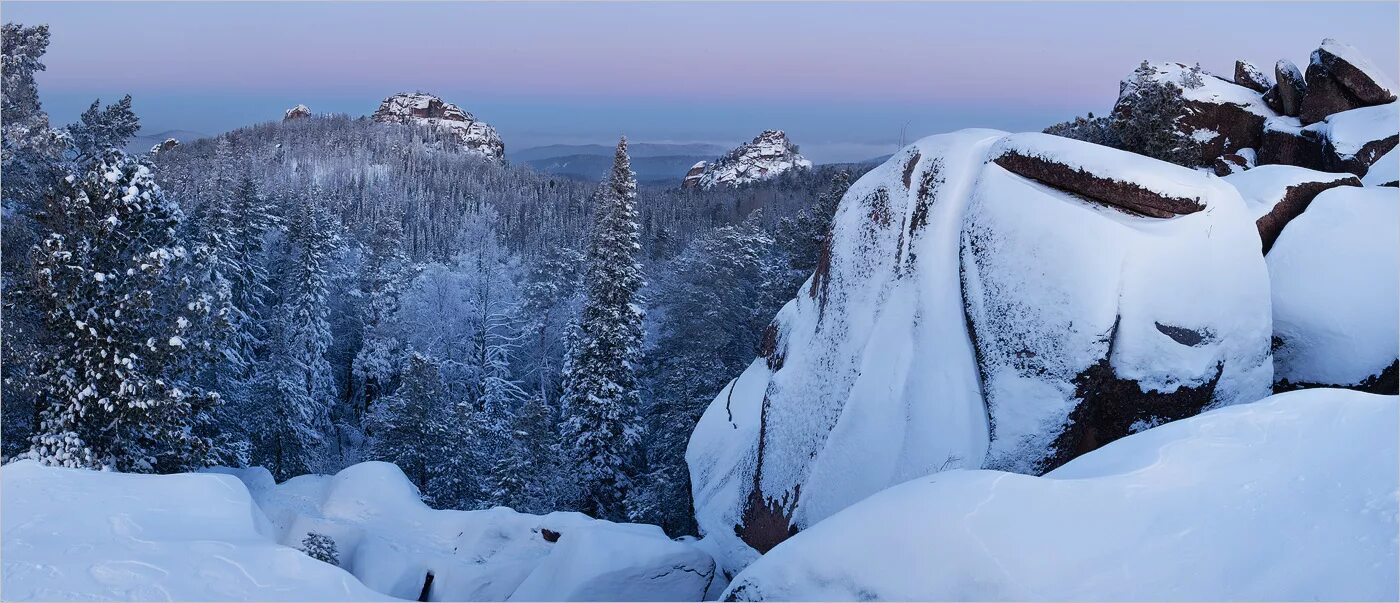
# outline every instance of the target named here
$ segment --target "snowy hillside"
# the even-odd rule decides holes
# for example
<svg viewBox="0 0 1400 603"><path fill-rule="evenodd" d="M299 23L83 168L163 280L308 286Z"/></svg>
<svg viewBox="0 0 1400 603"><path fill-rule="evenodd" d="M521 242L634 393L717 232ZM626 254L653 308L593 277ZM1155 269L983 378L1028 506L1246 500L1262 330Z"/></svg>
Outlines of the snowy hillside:
<svg viewBox="0 0 1400 603"><path fill-rule="evenodd" d="M620 600L699 601L715 579L714 562L707 553L688 543L670 540L655 526L600 522L576 513L528 515L501 508L470 512L429 510L402 472L387 463L362 463L332 476L305 475L277 485L263 468L162 476L130 475L43 467L30 460L0 467L3 490L4 597L8 600L151 600L382 600L483 601ZM337 564L320 563L298 550L311 533L329 537L337 549Z"/></svg>
<svg viewBox="0 0 1400 603"><path fill-rule="evenodd" d="M1397 502L1397 398L1339 390L1316 390L1285 394L1171 423L1119 440L1040 477L990 471L953 471L913 480L866 499L778 546L736 577L725 596L731 600L811 601L820 600L1311 600L1394 601L1397 597Z"/></svg>

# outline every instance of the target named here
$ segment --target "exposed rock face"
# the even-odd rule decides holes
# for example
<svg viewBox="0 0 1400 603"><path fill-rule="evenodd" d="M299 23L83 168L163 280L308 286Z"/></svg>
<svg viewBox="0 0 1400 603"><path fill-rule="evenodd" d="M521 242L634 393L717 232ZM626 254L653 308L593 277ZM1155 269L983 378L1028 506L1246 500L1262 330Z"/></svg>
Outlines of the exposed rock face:
<svg viewBox="0 0 1400 603"><path fill-rule="evenodd" d="M1395 86L1383 72L1352 47L1332 39L1325 39L1319 49L1315 51L1312 57L1312 63L1319 65L1354 98L1366 105L1376 105L1396 101Z"/></svg>
<svg viewBox="0 0 1400 603"><path fill-rule="evenodd" d="M1228 175L1242 172L1254 167L1256 159L1256 152L1252 149L1242 149L1234 153L1228 153L1217 158L1213 168L1217 176L1223 177Z"/></svg>
<svg viewBox="0 0 1400 603"><path fill-rule="evenodd" d="M1338 187L1324 191L1282 231L1267 258L1271 283L1277 390L1282 391L1311 386L1344 387L1379 393L1396 394L1396 366L1400 344L1400 229L1400 190L1390 187Z"/></svg>
<svg viewBox="0 0 1400 603"><path fill-rule="evenodd" d="M438 97L423 93L398 93L384 100L371 117L378 122L429 126L440 129L445 132L464 149L488 159L498 161L504 159L504 143L494 128L453 104L445 102Z"/></svg>
<svg viewBox="0 0 1400 603"><path fill-rule="evenodd" d="M1274 84L1271 78L1256 66L1246 61L1236 60L1233 82L1261 93L1267 92Z"/></svg>
<svg viewBox="0 0 1400 603"><path fill-rule="evenodd" d="M1305 130L1296 118L1278 117L1266 120L1258 152L1257 161L1259 165L1278 164L1298 166L1316 170L1323 170L1326 165L1324 143L1316 131Z"/></svg>
<svg viewBox="0 0 1400 603"><path fill-rule="evenodd" d="M1306 81L1302 73L1295 64L1288 60L1284 59L1277 62L1275 69L1277 84L1276 91L1278 96L1279 108L1275 110L1282 115L1297 117L1301 109L1301 103L1306 90Z"/></svg>
<svg viewBox="0 0 1400 603"><path fill-rule="evenodd" d="M799 154L797 146L790 142L782 130L766 130L749 142L741 145L719 159L703 166L699 164L693 167L682 185L689 187L711 188L717 186L737 186L751 182L772 178L793 169L809 169L813 164ZM702 169L698 176L691 178L697 168Z"/></svg>
<svg viewBox="0 0 1400 603"><path fill-rule="evenodd" d="M166 140L153 146L150 151L151 156L171 150L180 145L180 142L174 138L167 138Z"/></svg>
<svg viewBox="0 0 1400 603"><path fill-rule="evenodd" d="M688 170L683 179L682 184L682 188L693 188L697 186L701 177L704 173L707 165L706 161L700 161L695 164Z"/></svg>
<svg viewBox="0 0 1400 603"><path fill-rule="evenodd" d="M1365 105L1354 97L1322 67L1320 63L1314 62L1309 65L1306 72L1307 88L1300 106L1299 119L1306 125L1321 121L1331 114L1364 106Z"/></svg>
<svg viewBox="0 0 1400 603"><path fill-rule="evenodd" d="M1256 221L1262 244L1262 252L1267 254L1286 225L1304 211L1317 195L1323 191L1340 186L1361 186L1361 181L1355 176L1317 171L1289 165L1265 165L1246 172L1227 176L1225 180L1240 192Z"/></svg>
<svg viewBox="0 0 1400 603"><path fill-rule="evenodd" d="M290 121L296 119L306 118L311 116L312 114L311 110L304 104L298 104L284 112L284 121Z"/></svg>
<svg viewBox="0 0 1400 603"><path fill-rule="evenodd" d="M1268 284L1254 223L1235 189L1212 176L1140 156L1050 135L1013 135L987 130L972 130L920 139L853 184L836 213L829 247L813 277L775 319L756 362L716 397L696 428L687 452L699 525L732 572L788 537L876 491L917 476L947 469L997 467L1035 474L1150 423L1193 414L1203 407L1265 396L1272 382L1267 306Z"/></svg>
<svg viewBox="0 0 1400 603"><path fill-rule="evenodd" d="M1383 105L1365 107L1330 115L1322 122L1308 126L1305 130L1310 132L1323 143L1324 167L1330 171L1343 171L1362 176L1366 175L1371 165L1395 148L1400 139L1400 103L1393 102Z"/></svg>

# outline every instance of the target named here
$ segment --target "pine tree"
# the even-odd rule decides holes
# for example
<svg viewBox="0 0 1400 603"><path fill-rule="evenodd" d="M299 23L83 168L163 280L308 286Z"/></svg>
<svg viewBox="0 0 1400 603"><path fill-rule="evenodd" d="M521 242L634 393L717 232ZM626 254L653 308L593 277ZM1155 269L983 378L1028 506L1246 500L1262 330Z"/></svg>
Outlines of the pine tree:
<svg viewBox="0 0 1400 603"><path fill-rule="evenodd" d="M40 222L47 234L33 252L36 301L43 306L46 331L53 343L52 352L40 360L39 387L43 421L32 439L31 455L47 464L144 472L185 470L202 465L210 443L190 429L218 399L181 380L177 370L196 342L189 340L192 322L201 318L186 305L170 301L186 299L185 282L174 277L188 253L175 237L182 217L179 208L164 196L148 167L112 150L79 177L64 179L50 197Z"/></svg>
<svg viewBox="0 0 1400 603"><path fill-rule="evenodd" d="M617 148L612 174L596 196L595 219L587 261L585 302L580 316L578 340L573 344L565 384L565 403L568 414L563 437L570 450L582 495L582 508L602 519L624 520L626 494L631 485L640 439L639 399L635 369L640 355L642 312L637 303L637 293L644 284L639 263L639 229L635 207L636 187L624 137Z"/></svg>
<svg viewBox="0 0 1400 603"><path fill-rule="evenodd" d="M330 366L325 354L331 343L326 300L331 259L337 249L338 239L333 221L315 198L303 199L287 231L288 263L281 287L286 294L271 325L268 359L261 364L255 387L261 403L258 457L280 480L323 467L327 430L330 426L330 413L335 400Z"/></svg>

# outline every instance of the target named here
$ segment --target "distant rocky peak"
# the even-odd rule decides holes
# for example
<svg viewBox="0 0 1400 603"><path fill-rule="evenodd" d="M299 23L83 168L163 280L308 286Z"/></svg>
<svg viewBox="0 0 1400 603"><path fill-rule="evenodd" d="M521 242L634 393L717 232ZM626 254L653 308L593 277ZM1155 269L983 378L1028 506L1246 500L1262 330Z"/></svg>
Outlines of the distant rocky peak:
<svg viewBox="0 0 1400 603"><path fill-rule="evenodd" d="M159 154L170 150L180 145L180 143L176 138L171 137L155 145L150 150L150 154L153 155Z"/></svg>
<svg viewBox="0 0 1400 603"><path fill-rule="evenodd" d="M712 163L698 163L693 166L682 184L688 188L697 187L707 189L718 185L735 186L772 178L793 169L809 169L813 164L800 154L798 146L792 143L782 130L765 130L749 142L740 145Z"/></svg>
<svg viewBox="0 0 1400 603"><path fill-rule="evenodd" d="M421 92L405 93L393 94L384 100L371 117L377 122L429 126L443 129L465 150L492 160L502 160L504 156L504 143L494 127L477 119L470 113L436 96Z"/></svg>
<svg viewBox="0 0 1400 603"><path fill-rule="evenodd" d="M310 117L312 114L311 110L304 104L298 104L284 112L284 121L288 121L303 118Z"/></svg>

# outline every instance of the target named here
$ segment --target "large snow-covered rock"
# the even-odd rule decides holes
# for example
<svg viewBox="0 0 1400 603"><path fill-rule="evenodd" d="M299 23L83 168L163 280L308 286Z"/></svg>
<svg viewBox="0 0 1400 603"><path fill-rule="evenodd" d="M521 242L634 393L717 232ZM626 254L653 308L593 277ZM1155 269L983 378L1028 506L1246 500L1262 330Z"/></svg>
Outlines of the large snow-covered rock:
<svg viewBox="0 0 1400 603"><path fill-rule="evenodd" d="M683 182L683 186L706 189L718 186L735 186L776 177L781 174L794 169L809 169L813 164L800 154L797 146L790 142L782 130L765 130L752 140L737 147L724 156L713 162L693 166Z"/></svg>
<svg viewBox="0 0 1400 603"><path fill-rule="evenodd" d="M1339 390L1309 390L1213 411L1137 433L1079 458L1042 477L987 471L951 471L917 479L870 497L780 545L737 576L725 596L731 600L1146 600L1397 600L1397 588L1397 504L1397 398Z"/></svg>
<svg viewBox="0 0 1400 603"><path fill-rule="evenodd" d="M289 121L297 119L301 119L311 117L312 113L309 107L304 104L299 104L290 108L285 111L283 121Z"/></svg>
<svg viewBox="0 0 1400 603"><path fill-rule="evenodd" d="M1386 104L1355 109L1329 115L1321 122L1313 124L1305 129L1318 133L1314 138L1324 141L1324 162L1329 171L1346 171L1363 177L1372 165L1378 162L1382 156L1394 149L1400 141L1400 101Z"/></svg>
<svg viewBox="0 0 1400 603"><path fill-rule="evenodd" d="M434 510L423 504L410 480L392 463L368 462L349 467L334 476L306 475L276 485L264 469L222 469L243 479L272 524L278 541L295 547L311 532L327 535L337 543L341 565L371 589L400 598L416 600L425 592L431 601L580 601L599 600L700 601L715 576L715 565L710 555L692 544L670 540L657 526L606 522L575 513L523 514L502 507L477 511Z"/></svg>
<svg viewBox="0 0 1400 603"><path fill-rule="evenodd" d="M883 488L935 471L995 464L1039 471L1068 423L1098 426L1099 434L1079 438L1069 450L1097 446L1153 421L1198 412L1203 405L1255 399L1269 393L1269 288L1253 220L1235 189L1211 176L1131 154L1048 135L1015 135L989 130L969 130L923 139L897 153L851 186L835 215L830 248L813 276L773 320L760 358L718 395L696 426L687 452L698 523L731 573L798 531ZM1084 399L1073 384L1085 374L1116 387L1093 395L1091 410L1112 420L1070 415ZM1034 352L1011 345L1017 335L1030 335ZM1034 364L1055 373L1037 376L1021 370ZM983 394L1003 403L989 410ZM969 335L969 315L979 336Z"/></svg>
<svg viewBox="0 0 1400 603"><path fill-rule="evenodd" d="M494 127L476 118L456 105L429 94L419 92L394 94L383 101L371 117L377 122L396 123L430 126L445 131L466 150L491 160L501 161L505 153L504 143Z"/></svg>
<svg viewBox="0 0 1400 603"><path fill-rule="evenodd" d="M1290 165L1264 165L1227 176L1223 179L1239 191L1255 221L1261 240L1263 253L1267 254L1285 226L1304 211L1316 196L1325 190L1339 186L1361 186L1361 181L1351 174L1328 173Z"/></svg>
<svg viewBox="0 0 1400 603"><path fill-rule="evenodd" d="M1205 173L1083 142L1042 134L1017 134L1001 140L992 151L995 164L982 172L963 223L963 292L979 360L992 441L985 466L1036 474L1148 425L1194 415L1209 406L1254 400L1270 393L1269 288L1254 221L1234 188ZM1122 212L1127 194L1102 183L1074 189L1040 177L1035 181L1004 168L1003 157L1032 156L1070 172L1173 203L1182 208L1167 220ZM1163 202L1126 209L1169 206Z"/></svg>
<svg viewBox="0 0 1400 603"><path fill-rule="evenodd" d="M1400 190L1392 187L1343 187L1324 191L1283 230L1267 259L1272 289L1276 372L1279 389L1309 386L1343 386L1381 393L1397 393L1397 351L1400 347L1400 251Z"/></svg>
<svg viewBox="0 0 1400 603"><path fill-rule="evenodd" d="M341 569L312 559L297 549L275 543L273 529L242 483L230 476L206 474L138 475L46 467L32 461L17 461L0 468L3 574L0 596L6 601L31 600L250 600L279 601L324 600L389 600Z"/></svg>

